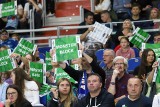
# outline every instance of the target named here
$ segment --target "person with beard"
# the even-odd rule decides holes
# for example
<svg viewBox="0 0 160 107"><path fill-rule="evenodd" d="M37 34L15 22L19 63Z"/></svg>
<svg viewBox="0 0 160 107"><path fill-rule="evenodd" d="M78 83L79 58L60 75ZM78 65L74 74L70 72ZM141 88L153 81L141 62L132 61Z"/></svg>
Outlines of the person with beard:
<svg viewBox="0 0 160 107"><path fill-rule="evenodd" d="M102 85L102 80L101 76L96 73L92 73L90 74L89 75L87 81L87 85L89 92L85 97L78 102L78 107L115 107L114 100L114 99L113 95L105 90Z"/></svg>
<svg viewBox="0 0 160 107"><path fill-rule="evenodd" d="M124 98L128 93L127 90L127 85L128 79L132 77L132 75L126 73L127 68L128 66L128 62L125 58L121 56L118 56L114 58L113 62L113 66L114 70L112 75L106 82L106 88L108 91L109 92L113 95L114 95L115 101L116 104L120 99Z"/></svg>

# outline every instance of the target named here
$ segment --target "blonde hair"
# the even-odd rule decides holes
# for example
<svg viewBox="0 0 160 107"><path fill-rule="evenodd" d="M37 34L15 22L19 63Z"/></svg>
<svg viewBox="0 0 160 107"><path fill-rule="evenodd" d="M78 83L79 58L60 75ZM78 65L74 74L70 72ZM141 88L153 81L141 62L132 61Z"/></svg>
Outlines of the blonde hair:
<svg viewBox="0 0 160 107"><path fill-rule="evenodd" d="M70 86L70 90L67 97L64 101L64 107L70 107L71 103L76 101L76 97L73 95L72 86L71 82L66 78L61 78L57 83L57 88L59 88L60 83L64 81L67 81L68 82ZM60 100L61 98L60 93L59 95Z"/></svg>

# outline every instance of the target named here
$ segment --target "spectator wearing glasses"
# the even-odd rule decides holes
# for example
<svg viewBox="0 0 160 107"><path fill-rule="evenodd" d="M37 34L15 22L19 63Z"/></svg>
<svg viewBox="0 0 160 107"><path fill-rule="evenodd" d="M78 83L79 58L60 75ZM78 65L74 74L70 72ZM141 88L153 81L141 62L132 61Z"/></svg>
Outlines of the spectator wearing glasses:
<svg viewBox="0 0 160 107"><path fill-rule="evenodd" d="M113 95L114 95L115 101L116 104L120 99L124 98L128 93L127 90L127 85L128 79L132 77L132 75L126 73L127 68L128 66L128 62L125 58L121 56L118 56L114 58L113 63L113 68L114 68L112 76L106 81L106 88L108 91L109 92Z"/></svg>
<svg viewBox="0 0 160 107"><path fill-rule="evenodd" d="M12 40L14 39L9 38L9 36L8 32L4 29L2 31L1 29L0 37L1 41L0 46L6 46L10 48L11 50L12 52L13 50L16 46L17 46L18 42L17 40Z"/></svg>
<svg viewBox="0 0 160 107"><path fill-rule="evenodd" d="M115 59L115 54L114 50L110 49L105 49L107 50L104 50L103 56L103 60L105 64L105 66L103 68L104 72L105 70L106 75L106 79L108 79L111 75L112 77L113 71L113 62L112 64L114 57Z"/></svg>
<svg viewBox="0 0 160 107"><path fill-rule="evenodd" d="M6 98L5 107L32 107L31 103L24 98L22 93L18 86L14 85L9 85L6 92Z"/></svg>

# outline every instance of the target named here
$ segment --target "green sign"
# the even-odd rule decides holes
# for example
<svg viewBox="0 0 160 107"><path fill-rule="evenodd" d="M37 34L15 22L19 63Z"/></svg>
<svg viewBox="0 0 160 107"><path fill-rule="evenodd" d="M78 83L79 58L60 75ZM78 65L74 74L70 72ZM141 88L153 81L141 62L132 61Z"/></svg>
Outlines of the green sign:
<svg viewBox="0 0 160 107"><path fill-rule="evenodd" d="M160 44L152 44L146 43L142 43L142 50L149 48L152 49L155 53L156 54L156 58L158 58L160 55Z"/></svg>
<svg viewBox="0 0 160 107"><path fill-rule="evenodd" d="M38 46L22 38L19 42L19 44L17 46L13 51L13 53L16 53L21 55L24 56L27 54L32 54L32 51L34 55L35 52L37 47Z"/></svg>
<svg viewBox="0 0 160 107"><path fill-rule="evenodd" d="M52 59L49 52L46 52L45 62L46 64L46 71L51 70L53 68L51 63Z"/></svg>
<svg viewBox="0 0 160 107"><path fill-rule="evenodd" d="M57 81L61 78L66 78L70 80L70 82L77 84L76 83L78 82L76 81L71 77L61 68L56 68L55 71L55 80ZM78 70L78 65L76 64L71 66L73 67L73 68L77 70Z"/></svg>
<svg viewBox="0 0 160 107"><path fill-rule="evenodd" d="M141 48L142 43L147 41L150 37L150 35L149 34L145 32L141 29L140 29L138 26L134 32L133 31L134 36L130 39L130 42L134 44L136 47Z"/></svg>
<svg viewBox="0 0 160 107"><path fill-rule="evenodd" d="M0 17L4 17L13 15L17 15L17 1L12 1L14 2L11 2L0 4Z"/></svg>
<svg viewBox="0 0 160 107"><path fill-rule="evenodd" d="M81 57L81 53L78 49L77 43L80 43L80 37L78 36L66 36L68 37L59 38L52 40L52 49L56 49L56 51L54 55L53 56L53 62L55 62L74 59Z"/></svg>
<svg viewBox="0 0 160 107"><path fill-rule="evenodd" d="M30 76L34 79L40 83L46 84L46 78L45 74L46 70L45 72L46 67L45 69L46 65L45 64L34 62L30 62Z"/></svg>
<svg viewBox="0 0 160 107"><path fill-rule="evenodd" d="M0 72L3 72L14 69L15 67L16 69L16 67L13 57L12 59L10 58L11 50L10 49L6 50L0 51Z"/></svg>

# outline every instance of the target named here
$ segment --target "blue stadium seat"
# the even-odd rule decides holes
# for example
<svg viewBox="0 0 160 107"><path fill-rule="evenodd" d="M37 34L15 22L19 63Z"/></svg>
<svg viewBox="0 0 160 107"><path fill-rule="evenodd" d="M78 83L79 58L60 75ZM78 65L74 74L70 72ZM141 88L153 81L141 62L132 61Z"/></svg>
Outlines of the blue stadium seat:
<svg viewBox="0 0 160 107"><path fill-rule="evenodd" d="M95 54L97 58L97 62L103 61L103 53L104 49L100 49L96 51Z"/></svg>
<svg viewBox="0 0 160 107"><path fill-rule="evenodd" d="M127 72L131 74L131 72L132 74L134 70L139 64L140 66L141 60L141 58L139 57L135 57L137 58L132 58L128 60L128 68Z"/></svg>
<svg viewBox="0 0 160 107"><path fill-rule="evenodd" d="M49 52L51 48L52 47L39 47L38 50L39 52L44 54L45 56L47 50L48 53Z"/></svg>
<svg viewBox="0 0 160 107"><path fill-rule="evenodd" d="M104 61L101 61L99 65L102 69L106 64L105 65Z"/></svg>
<svg viewBox="0 0 160 107"><path fill-rule="evenodd" d="M132 47L132 49L133 49L135 53L135 57L139 57L139 49L135 47Z"/></svg>
<svg viewBox="0 0 160 107"><path fill-rule="evenodd" d="M45 54L43 53L39 53L39 58L44 60L45 62Z"/></svg>

